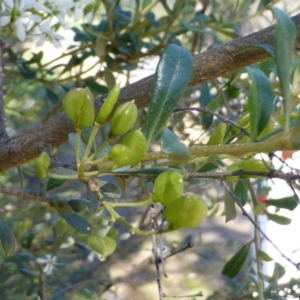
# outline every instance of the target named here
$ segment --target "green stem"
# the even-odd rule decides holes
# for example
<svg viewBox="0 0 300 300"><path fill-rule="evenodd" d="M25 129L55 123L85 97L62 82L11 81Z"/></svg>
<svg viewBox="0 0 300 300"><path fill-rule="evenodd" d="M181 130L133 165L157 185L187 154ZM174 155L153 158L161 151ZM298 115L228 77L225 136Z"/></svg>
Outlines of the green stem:
<svg viewBox="0 0 300 300"><path fill-rule="evenodd" d="M103 237L107 236L108 232L109 232L115 222L116 221L112 218L111 218L107 226L101 235Z"/></svg>
<svg viewBox="0 0 300 300"><path fill-rule="evenodd" d="M82 130L78 128L76 128L76 144L75 148L76 156L76 164L78 170L80 167L80 148L81 138L81 134Z"/></svg>
<svg viewBox="0 0 300 300"><path fill-rule="evenodd" d="M99 129L101 126L101 125L95 122L94 125L93 129L89 138L87 146L82 160L85 162L87 159L89 155L94 141Z"/></svg>
<svg viewBox="0 0 300 300"><path fill-rule="evenodd" d="M94 160L105 148L109 143L111 140L111 139L107 137L100 146L88 159L90 162L90 160Z"/></svg>
<svg viewBox="0 0 300 300"><path fill-rule="evenodd" d="M257 280L258 294L258 299L260 300L264 300L264 284L262 276L262 263L259 254L259 252L261 248L261 243L259 231L255 228L254 229L254 236L255 254L255 258L257 270L258 282ZM247 184L251 197L253 205L255 207L258 203L257 199L252 186L250 180L246 180ZM257 225L258 223L258 216L254 214L254 221Z"/></svg>
<svg viewBox="0 0 300 300"><path fill-rule="evenodd" d="M138 207L145 206L153 204L151 197L150 199L144 201L138 202L132 202L126 203L128 202L121 203L123 202L114 203L110 203L111 207L115 208L116 207Z"/></svg>

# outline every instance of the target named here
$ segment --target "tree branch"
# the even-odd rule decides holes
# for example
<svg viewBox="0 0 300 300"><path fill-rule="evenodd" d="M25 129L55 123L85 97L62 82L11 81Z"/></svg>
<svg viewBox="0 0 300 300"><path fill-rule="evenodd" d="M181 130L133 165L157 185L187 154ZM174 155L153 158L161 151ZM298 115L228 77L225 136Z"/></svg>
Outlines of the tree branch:
<svg viewBox="0 0 300 300"><path fill-rule="evenodd" d="M8 139L8 136L6 132L5 121L4 105L3 94L3 87L2 83L3 77L3 56L4 42L0 37L0 143L5 140Z"/></svg>
<svg viewBox="0 0 300 300"><path fill-rule="evenodd" d="M202 53L194 57L194 69L192 77L189 84L189 88L202 83L265 59L270 55L262 49L251 49L235 55L237 51L251 45L262 44L273 44L274 36L274 25L244 37L239 38L221 46ZM67 141L68 133L75 131L72 123L63 115L56 118L53 118L37 127L27 131L5 141L0 143L0 172L25 162L38 156L45 149L54 149ZM153 75L122 88L118 103L121 104L135 98L137 106L140 108L148 107L153 79ZM296 26L298 34L295 44L295 48L300 47L300 13L292 18ZM96 109L98 110L105 96L101 96L96 98Z"/></svg>

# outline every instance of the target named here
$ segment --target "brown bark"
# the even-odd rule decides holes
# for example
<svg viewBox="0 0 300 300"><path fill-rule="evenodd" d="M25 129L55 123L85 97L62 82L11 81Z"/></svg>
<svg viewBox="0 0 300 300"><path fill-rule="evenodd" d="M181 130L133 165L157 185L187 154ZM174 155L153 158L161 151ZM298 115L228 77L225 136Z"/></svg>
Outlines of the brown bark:
<svg viewBox="0 0 300 300"><path fill-rule="evenodd" d="M234 40L221 46L202 53L194 57L194 68L192 77L189 84L189 88L202 83L257 62L269 57L268 53L259 49L254 49L246 51L234 56L233 53L247 46L259 44L273 44L274 36L274 25L246 36ZM42 151L54 149L67 141L68 133L74 132L73 124L63 115L51 119L45 123L41 124L36 127L0 143L0 172L25 162L38 156ZM127 86L122 89L119 99L118 104L134 99L139 108L143 108L148 106L150 97L153 75ZM300 13L292 18L297 28L298 36L295 44L295 48L300 47ZM96 108L99 109L103 97L96 98Z"/></svg>

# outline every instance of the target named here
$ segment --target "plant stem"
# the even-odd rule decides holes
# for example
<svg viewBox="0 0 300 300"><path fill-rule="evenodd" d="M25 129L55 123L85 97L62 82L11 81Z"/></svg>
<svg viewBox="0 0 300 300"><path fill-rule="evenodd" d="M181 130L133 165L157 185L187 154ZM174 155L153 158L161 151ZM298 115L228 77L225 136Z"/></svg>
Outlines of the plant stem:
<svg viewBox="0 0 300 300"><path fill-rule="evenodd" d="M255 256L257 272L257 277L258 277L257 281L258 293L258 299L260 300L264 300L264 292L263 294L264 288L264 284L262 276L262 263L259 254L259 252L261 248L261 244L260 235L258 229L254 227L254 238ZM251 197L253 205L253 207L257 205L258 203L257 199L250 181L250 179L246 180L249 192L250 192ZM258 216L254 214L254 221L257 225L259 223Z"/></svg>
<svg viewBox="0 0 300 300"><path fill-rule="evenodd" d="M94 141L98 131L101 126L101 125L95 122L94 125L93 129L89 138L87 146L82 160L84 161L82 162L86 161L86 160L90 153L92 146L92 145Z"/></svg>

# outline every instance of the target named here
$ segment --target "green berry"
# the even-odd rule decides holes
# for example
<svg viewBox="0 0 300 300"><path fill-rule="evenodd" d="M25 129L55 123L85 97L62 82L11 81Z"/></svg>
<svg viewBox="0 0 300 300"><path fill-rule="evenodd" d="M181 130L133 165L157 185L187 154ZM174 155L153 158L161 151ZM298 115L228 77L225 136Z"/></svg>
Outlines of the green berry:
<svg viewBox="0 0 300 300"><path fill-rule="evenodd" d="M115 250L117 245L115 240L112 238L108 236L103 237L95 236L89 236L87 239L87 243L89 247L90 247L95 251L101 254L105 257L111 255Z"/></svg>
<svg viewBox="0 0 300 300"><path fill-rule="evenodd" d="M129 102L127 102L119 106L116 110L114 114L110 123L110 128L109 137L112 138L122 135L126 133L132 128L136 121L138 112L137 108L133 101Z"/></svg>
<svg viewBox="0 0 300 300"><path fill-rule="evenodd" d="M95 117L94 102L94 98L92 94L88 88L83 89L81 88L77 88L69 91L66 95L63 101L63 106L65 113L69 119L73 122L75 127L78 128L87 127L92 125L94 121Z"/></svg>
<svg viewBox="0 0 300 300"><path fill-rule="evenodd" d="M157 176L154 183L154 193L152 197L153 201L161 203L163 206L167 206L171 204L175 199L180 197L183 191L183 177L179 172L173 171L166 171Z"/></svg>
<svg viewBox="0 0 300 300"><path fill-rule="evenodd" d="M108 95L100 109L95 121L99 124L104 124L107 119L112 112L113 109L118 99L120 91L120 87L119 85L115 85Z"/></svg>
<svg viewBox="0 0 300 300"><path fill-rule="evenodd" d="M191 228L198 227L204 220L206 216L207 210L206 202L197 196L187 195L189 196L183 196L174 200L165 210L164 215L165 220L169 222L171 229L175 230L181 228Z"/></svg>

